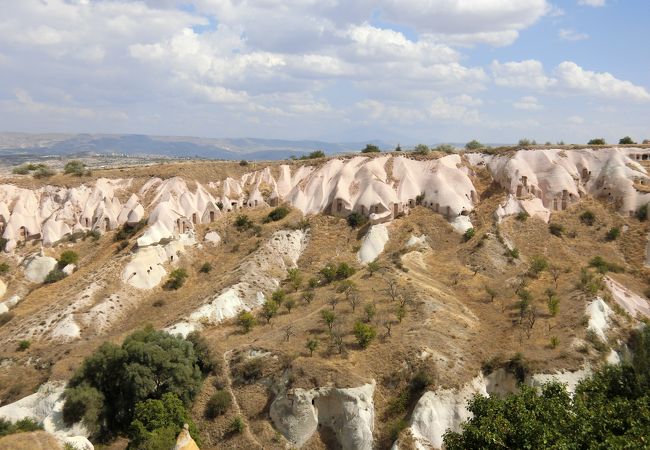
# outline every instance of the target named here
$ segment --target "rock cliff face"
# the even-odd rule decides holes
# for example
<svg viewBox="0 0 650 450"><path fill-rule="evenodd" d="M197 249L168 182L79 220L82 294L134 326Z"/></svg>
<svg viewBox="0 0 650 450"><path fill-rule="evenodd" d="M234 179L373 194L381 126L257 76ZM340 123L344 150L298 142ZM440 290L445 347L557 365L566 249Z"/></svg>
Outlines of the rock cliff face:
<svg viewBox="0 0 650 450"><path fill-rule="evenodd" d="M329 427L336 435L339 443L344 450L371 450L373 442L374 416L373 397L375 382L358 387L343 389L326 387L309 390L299 389L294 389L277 396L271 406L270 415L276 428L294 445L299 448L305 444L320 426Z"/></svg>
<svg viewBox="0 0 650 450"><path fill-rule="evenodd" d="M373 223L387 222L418 204L431 208L449 220L460 233L472 226L467 217L479 200L471 178L477 168L485 167L496 182L512 196L496 213L500 217L523 210L547 220L551 211L564 209L588 194L611 203L623 214L632 214L642 205L650 201L650 194L637 188L650 182L646 171L637 161L648 157L650 150L630 148L599 149L562 150L556 149L521 150L513 154L495 155L478 154L450 155L434 160L419 161L403 156L332 158L320 167L279 165L276 179L270 167L242 175L238 181L232 178L211 181L205 187L197 182L193 192L187 185L191 181L176 177L168 179L152 178L137 192L131 192L132 180L98 179L94 184L70 188L47 186L32 190L8 185L0 185L0 230L10 252L23 239L41 239L44 245L51 245L71 232L93 230L101 232L115 228L125 223L135 223L147 217L148 227L138 241L139 246L147 246L189 231L196 224L213 222L222 213L239 209L288 203L306 214L324 213L343 216L356 212L369 217ZM129 199L122 205L119 197Z"/></svg>

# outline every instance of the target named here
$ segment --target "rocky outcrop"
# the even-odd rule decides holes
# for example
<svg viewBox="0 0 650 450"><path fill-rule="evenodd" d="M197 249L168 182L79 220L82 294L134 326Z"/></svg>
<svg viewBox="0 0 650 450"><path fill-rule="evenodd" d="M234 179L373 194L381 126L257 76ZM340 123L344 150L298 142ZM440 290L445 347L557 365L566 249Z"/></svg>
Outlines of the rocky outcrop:
<svg viewBox="0 0 650 450"><path fill-rule="evenodd" d="M299 448L307 442L319 427L329 427L336 435L337 439L343 450L371 450L373 446L374 412L373 397L375 386L374 382L355 388L343 388L325 387L308 390L296 388L279 394L271 405L270 415L276 428L295 446Z"/></svg>
<svg viewBox="0 0 650 450"><path fill-rule="evenodd" d="M183 428L177 437L176 443L173 450L200 450L196 443L191 436L189 432L189 427L186 423Z"/></svg>
<svg viewBox="0 0 650 450"><path fill-rule="evenodd" d="M25 274L25 278L30 281L36 283L43 283L48 275L57 265L57 259L39 254L27 257L23 263Z"/></svg>

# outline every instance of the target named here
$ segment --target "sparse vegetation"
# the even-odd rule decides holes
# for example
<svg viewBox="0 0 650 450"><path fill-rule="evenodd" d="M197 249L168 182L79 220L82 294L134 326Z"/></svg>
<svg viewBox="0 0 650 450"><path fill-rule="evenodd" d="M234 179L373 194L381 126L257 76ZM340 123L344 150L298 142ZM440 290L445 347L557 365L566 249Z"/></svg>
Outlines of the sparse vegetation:
<svg viewBox="0 0 650 450"><path fill-rule="evenodd" d="M305 348L310 352L310 356L313 356L313 352L318 348L319 342L317 339L313 338L309 338L306 343Z"/></svg>
<svg viewBox="0 0 650 450"><path fill-rule="evenodd" d="M276 316L279 310L279 306L278 303L272 300L267 300L263 303L262 308L261 315L267 322L268 325L272 318Z"/></svg>
<svg viewBox="0 0 650 450"><path fill-rule="evenodd" d="M32 343L28 340L20 340L17 347L18 351L25 351L30 348L31 344Z"/></svg>
<svg viewBox="0 0 650 450"><path fill-rule="evenodd" d="M82 162L78 160L71 160L65 164L64 169L64 174L69 174L77 176L90 175L90 171L86 171L86 165Z"/></svg>
<svg viewBox="0 0 650 450"><path fill-rule="evenodd" d="M595 268L599 273L604 274L608 272L613 272L615 273L624 271L624 268L616 264L607 261L600 256L596 256L589 261L589 266Z"/></svg>
<svg viewBox="0 0 650 450"><path fill-rule="evenodd" d="M361 150L361 153L379 153L380 151L379 147L373 144L366 144L365 148Z"/></svg>
<svg viewBox="0 0 650 450"><path fill-rule="evenodd" d="M256 323L256 320L252 313L246 311L242 311L237 318L237 322L244 334L250 332Z"/></svg>
<svg viewBox="0 0 650 450"><path fill-rule="evenodd" d="M363 348L367 348L374 339L377 333L375 328L372 325L358 321L354 324L354 334L358 344Z"/></svg>
<svg viewBox="0 0 650 450"><path fill-rule="evenodd" d="M473 228L469 228L464 232L463 237L465 241L468 241L474 237L475 233L475 229Z"/></svg>
<svg viewBox="0 0 650 450"><path fill-rule="evenodd" d="M245 424L243 420L240 416L237 416L233 418L228 427L228 432L234 434L240 434L244 431L245 427Z"/></svg>
<svg viewBox="0 0 650 450"><path fill-rule="evenodd" d="M138 222L134 224L124 224L122 228L115 234L114 239L115 242L128 240L129 239L136 234L146 226L146 219L143 219Z"/></svg>
<svg viewBox="0 0 650 450"><path fill-rule="evenodd" d="M8 273L10 269L10 268L9 264L8 264L4 262L0 263L0 275L4 275Z"/></svg>
<svg viewBox="0 0 650 450"><path fill-rule="evenodd" d="M217 392L211 396L206 405L205 412L205 416L209 419L213 419L217 417L226 413L230 407L232 402L231 396L229 392L225 390L217 390Z"/></svg>
<svg viewBox="0 0 650 450"><path fill-rule="evenodd" d="M595 222L596 218L594 213L592 211L588 210L580 214L579 218L582 223L588 226L593 226Z"/></svg>
<svg viewBox="0 0 650 450"><path fill-rule="evenodd" d="M368 222L368 218L365 216L357 212L353 212L347 216L346 220L348 224L351 228L356 228L360 227L364 225Z"/></svg>
<svg viewBox="0 0 650 450"><path fill-rule="evenodd" d="M199 269L199 272L205 274L210 273L212 269L212 264L208 262L203 263Z"/></svg>
<svg viewBox="0 0 650 450"><path fill-rule="evenodd" d="M29 417L22 419L17 421L13 423L3 418L0 418L0 438L8 435L12 434L42 430L43 427L36 419Z"/></svg>
<svg viewBox="0 0 650 450"><path fill-rule="evenodd" d="M250 229L254 227L254 222L245 214L241 214L236 217L236 218L234 222L234 226L240 231L244 231Z"/></svg>
<svg viewBox="0 0 650 450"><path fill-rule="evenodd" d="M618 227L611 227L606 234L605 239L608 241L613 241L617 239L620 235L620 228Z"/></svg>
<svg viewBox="0 0 650 450"><path fill-rule="evenodd" d="M480 142L476 140L473 140L466 143L465 148L468 150L472 151L480 149L484 147Z"/></svg>
<svg viewBox="0 0 650 450"><path fill-rule="evenodd" d="M550 225L549 223L549 232L553 235L559 237L561 237L564 231L564 227L560 224L555 223L551 223Z"/></svg>
<svg viewBox="0 0 650 450"><path fill-rule="evenodd" d="M70 264L77 264L79 257L75 251L71 250L67 250L62 252L58 260L58 267L62 269Z"/></svg>
<svg viewBox="0 0 650 450"><path fill-rule="evenodd" d="M415 154L422 155L426 155L430 153L430 149L427 145L423 144L417 144L414 148L413 153Z"/></svg>
<svg viewBox="0 0 650 450"><path fill-rule="evenodd" d="M320 274L323 276L325 283L330 283L338 280L342 280L347 278L351 276L355 273L355 269L346 263L342 262L337 265L331 263L327 264L324 268L320 270Z"/></svg>
<svg viewBox="0 0 650 450"><path fill-rule="evenodd" d="M273 209L267 216L264 220L264 223L267 223L281 220L287 216L290 212L289 208L285 206L280 206Z"/></svg>
<svg viewBox="0 0 650 450"><path fill-rule="evenodd" d="M188 276L187 270L180 268L172 271L168 279L164 285L165 289L172 290L177 290L181 288L184 284Z"/></svg>

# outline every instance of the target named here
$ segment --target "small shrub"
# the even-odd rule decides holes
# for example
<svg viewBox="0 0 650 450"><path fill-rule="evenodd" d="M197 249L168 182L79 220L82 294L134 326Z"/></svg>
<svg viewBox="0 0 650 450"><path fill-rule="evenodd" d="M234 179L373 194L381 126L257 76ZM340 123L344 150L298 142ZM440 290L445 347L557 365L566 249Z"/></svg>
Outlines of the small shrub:
<svg viewBox="0 0 650 450"><path fill-rule="evenodd" d="M270 323L271 319L277 315L279 308L279 304L272 300L266 300L262 306L261 316L266 319L267 323Z"/></svg>
<svg viewBox="0 0 650 450"><path fill-rule="evenodd" d="M300 159L313 159L322 158L326 156L324 152L321 150L315 150L317 151L313 151L308 154L301 157Z"/></svg>
<svg viewBox="0 0 650 450"><path fill-rule="evenodd" d="M507 249L506 255L510 258L514 259L518 259L520 254L518 248Z"/></svg>
<svg viewBox="0 0 650 450"><path fill-rule="evenodd" d="M376 329L372 325L357 321L354 326L354 333L358 343L363 349L367 348L376 336Z"/></svg>
<svg viewBox="0 0 650 450"><path fill-rule="evenodd" d="M28 417L13 423L3 418L0 418L0 437L12 434L26 432L30 432L44 429L43 427L35 418Z"/></svg>
<svg viewBox="0 0 650 450"><path fill-rule="evenodd" d="M124 224L122 228L116 233L114 237L114 241L116 242L128 239L134 235L146 226L146 219L143 219L138 222L134 224Z"/></svg>
<svg viewBox="0 0 650 450"><path fill-rule="evenodd" d="M229 392L224 390L219 390L211 396L206 405L205 416L209 419L213 419L219 416L224 414L230 408L232 401L231 396Z"/></svg>
<svg viewBox="0 0 650 450"><path fill-rule="evenodd" d="M636 217L641 221L643 221L647 220L648 214L648 204L646 203L639 208L636 213Z"/></svg>
<svg viewBox="0 0 650 450"><path fill-rule="evenodd" d="M252 313L246 311L242 311L237 318L237 324L241 327L243 332L246 333L250 332L256 323L256 320Z"/></svg>
<svg viewBox="0 0 650 450"><path fill-rule="evenodd" d="M620 229L617 227L613 227L607 232L606 237L605 237L607 241L613 241L617 239L620 235Z"/></svg>
<svg viewBox="0 0 650 450"><path fill-rule="evenodd" d="M475 229L473 228L468 228L463 235L464 241L469 241L475 234Z"/></svg>
<svg viewBox="0 0 650 450"><path fill-rule="evenodd" d="M188 275L187 270L180 268L172 271L164 287L169 290L177 290L182 287L185 282Z"/></svg>
<svg viewBox="0 0 650 450"><path fill-rule="evenodd" d="M528 274L536 279L539 275L539 274L548 268L548 261L542 256L534 256L531 260L529 269Z"/></svg>
<svg viewBox="0 0 650 450"><path fill-rule="evenodd" d="M430 149L427 145L423 144L417 144L414 149L413 152L415 154L422 155L426 155L430 153Z"/></svg>
<svg viewBox="0 0 650 450"><path fill-rule="evenodd" d="M437 151L448 154L452 154L456 152L455 147L449 144L441 144L434 148L435 151Z"/></svg>
<svg viewBox="0 0 650 450"><path fill-rule="evenodd" d="M606 142L604 138L595 138L590 140L589 140L587 144L590 145L606 145Z"/></svg>
<svg viewBox="0 0 650 450"><path fill-rule="evenodd" d="M550 347L553 349L557 348L560 342L558 337L556 336L552 336L550 339Z"/></svg>
<svg viewBox="0 0 650 450"><path fill-rule="evenodd" d="M211 263L207 262L200 267L199 272L202 273L206 274L211 272L212 268L212 267Z"/></svg>
<svg viewBox="0 0 650 450"><path fill-rule="evenodd" d="M66 274L61 270L59 268L55 268L47 274L46 279L45 277L44 283L49 284L51 284L59 281L65 278Z"/></svg>
<svg viewBox="0 0 650 450"><path fill-rule="evenodd" d="M613 263L611 263L605 260L600 256L596 256L589 261L589 266L595 268L599 273L604 274L608 272L612 272L617 273L624 271L623 267Z"/></svg>
<svg viewBox="0 0 650 450"><path fill-rule="evenodd" d="M25 165L20 165L22 166L18 166L11 170L13 174L22 175L27 175L29 172L29 170L27 166Z"/></svg>
<svg viewBox="0 0 650 450"><path fill-rule="evenodd" d="M63 252L62 253L59 258L58 263L59 268L63 268L70 264L77 264L79 257L77 253L71 250L67 250Z"/></svg>
<svg viewBox="0 0 650 450"><path fill-rule="evenodd" d="M249 162L245 160L240 160L239 165L242 166L248 166L249 164Z"/></svg>
<svg viewBox="0 0 650 450"><path fill-rule="evenodd" d="M550 225L549 223L549 232L553 235L559 237L561 237L564 231L564 227L560 224L551 223Z"/></svg>
<svg viewBox="0 0 650 450"><path fill-rule="evenodd" d="M282 305L286 299L286 294L284 290L280 289L279 289L275 291L274 291L271 296L272 301L273 301L279 305Z"/></svg>
<svg viewBox="0 0 650 450"><path fill-rule="evenodd" d="M319 342L318 340L314 338L309 338L305 345L306 349L310 352L310 356L313 356L313 352L317 349Z"/></svg>
<svg viewBox="0 0 650 450"><path fill-rule="evenodd" d="M236 228L240 231L248 230L254 226L254 225L253 221L245 214L241 214L236 217L234 224Z"/></svg>
<svg viewBox="0 0 650 450"><path fill-rule="evenodd" d="M592 211L587 210L580 215L579 218L582 223L588 226L592 226L595 222L595 215Z"/></svg>
<svg viewBox="0 0 650 450"><path fill-rule="evenodd" d="M6 263L2 262L4 263L0 263L0 275L4 275L8 273L10 269L10 266Z"/></svg>
<svg viewBox="0 0 650 450"><path fill-rule="evenodd" d="M33 177L38 179L43 178L47 178L52 176L56 173L51 169L45 166L41 167L40 167L33 172Z"/></svg>
<svg viewBox="0 0 650 450"><path fill-rule="evenodd" d="M289 208L285 206L279 206L272 210L264 220L264 223L268 223L272 221L277 221L281 220L287 216L290 212Z"/></svg>
<svg viewBox="0 0 650 450"><path fill-rule="evenodd" d="M237 416L233 418L228 427L228 432L234 434L241 434L245 428L245 424L243 420L240 416Z"/></svg>
<svg viewBox="0 0 650 450"><path fill-rule="evenodd" d="M165 301L161 299L158 299L152 303L152 306L157 308L161 307L165 305Z"/></svg>
<svg viewBox="0 0 650 450"><path fill-rule="evenodd" d="M521 211L515 216L516 220L521 221L519 222L524 222L529 218L529 214L527 212L523 211Z"/></svg>
<svg viewBox="0 0 650 450"><path fill-rule="evenodd" d="M32 343L28 340L20 340L18 346L18 351L24 351L30 348L31 344Z"/></svg>
<svg viewBox="0 0 650 450"><path fill-rule="evenodd" d="M469 141L471 142L466 143L465 148L468 150L476 150L480 149L484 147L480 142L476 140Z"/></svg>
<svg viewBox="0 0 650 450"><path fill-rule="evenodd" d="M624 145L632 145L637 143L629 136L625 136L619 140L619 144Z"/></svg>
<svg viewBox="0 0 650 450"><path fill-rule="evenodd" d="M368 218L365 216L357 212L354 212L347 216L346 220L348 224L351 228L356 228L360 227L364 225L368 222Z"/></svg>
<svg viewBox="0 0 650 450"><path fill-rule="evenodd" d="M76 160L72 160L65 164L64 169L64 174L71 174L77 176L82 176L85 172L86 167L84 163L80 161Z"/></svg>

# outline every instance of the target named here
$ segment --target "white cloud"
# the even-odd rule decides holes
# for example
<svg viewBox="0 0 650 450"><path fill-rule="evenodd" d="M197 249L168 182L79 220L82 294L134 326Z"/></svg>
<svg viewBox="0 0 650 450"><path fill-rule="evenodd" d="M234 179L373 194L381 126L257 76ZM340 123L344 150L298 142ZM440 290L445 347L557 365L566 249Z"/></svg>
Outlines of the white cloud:
<svg viewBox="0 0 650 450"><path fill-rule="evenodd" d="M500 86L526 88L542 90L555 84L556 80L550 78L545 75L542 63L536 60L527 60L519 62L512 62L500 63L496 60L491 63L491 68L495 83Z"/></svg>
<svg viewBox="0 0 650 450"><path fill-rule="evenodd" d="M576 125L580 125L584 123L585 122L583 118L579 116L574 115L567 118L567 121L572 124Z"/></svg>
<svg viewBox="0 0 650 450"><path fill-rule="evenodd" d="M582 6L601 7L605 6L606 2L606 0L578 0L578 4Z"/></svg>
<svg viewBox="0 0 650 450"><path fill-rule="evenodd" d="M559 29L558 35L561 39L569 41L579 41L589 39L589 35L585 33L578 32L574 30L568 29Z"/></svg>
<svg viewBox="0 0 650 450"><path fill-rule="evenodd" d="M512 104L516 109L527 110L539 110L543 109L543 106L539 104L537 97L533 96L524 96L517 101Z"/></svg>
<svg viewBox="0 0 650 450"><path fill-rule="evenodd" d="M624 100L639 101L646 102L650 101L650 93L643 87L635 85L628 81L617 79L612 74L605 72L601 73L585 70L574 62L566 61L559 64L555 72L559 82L566 88L574 92L600 97Z"/></svg>

